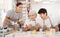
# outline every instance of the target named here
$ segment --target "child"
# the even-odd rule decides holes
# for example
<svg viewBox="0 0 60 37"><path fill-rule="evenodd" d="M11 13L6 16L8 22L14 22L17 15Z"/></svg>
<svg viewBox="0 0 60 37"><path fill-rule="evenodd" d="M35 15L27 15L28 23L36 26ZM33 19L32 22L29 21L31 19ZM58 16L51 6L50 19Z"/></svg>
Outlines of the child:
<svg viewBox="0 0 60 37"><path fill-rule="evenodd" d="M28 15L28 19L26 19L26 20L23 27L23 31L27 31L30 30L30 31L34 30L34 29L38 31L40 27L40 25L36 22L36 18L37 16L36 12L32 11L31 12L30 11Z"/></svg>
<svg viewBox="0 0 60 37"><path fill-rule="evenodd" d="M43 30L45 30L49 28L54 28L57 32L59 30L58 25L56 21L55 19L54 21L54 18L48 16L47 11L45 8L41 8L38 12L40 18L41 17L41 19L39 18L37 19L38 21L36 22L38 22L43 26Z"/></svg>

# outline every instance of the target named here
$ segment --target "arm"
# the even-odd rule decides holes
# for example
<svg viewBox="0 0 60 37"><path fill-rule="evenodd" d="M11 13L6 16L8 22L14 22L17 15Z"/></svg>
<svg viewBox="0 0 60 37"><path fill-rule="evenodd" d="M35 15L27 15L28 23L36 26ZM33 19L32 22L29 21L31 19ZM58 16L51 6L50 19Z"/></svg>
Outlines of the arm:
<svg viewBox="0 0 60 37"><path fill-rule="evenodd" d="M59 28L57 24L54 28L55 28L56 32L59 31Z"/></svg>
<svg viewBox="0 0 60 37"><path fill-rule="evenodd" d="M41 27L39 23L37 23L35 27L35 28L38 32Z"/></svg>
<svg viewBox="0 0 60 37"><path fill-rule="evenodd" d="M18 22L18 24L23 24L23 19L19 19Z"/></svg>
<svg viewBox="0 0 60 37"><path fill-rule="evenodd" d="M11 21L9 17L6 17L5 20L5 22L10 22ZM3 28L7 28L7 26L4 22Z"/></svg>
<svg viewBox="0 0 60 37"><path fill-rule="evenodd" d="M10 18L12 14L12 10L9 10L7 13L5 20L6 22L10 22L11 21Z"/></svg>
<svg viewBox="0 0 60 37"><path fill-rule="evenodd" d="M6 16L5 20L6 22L10 22L11 21L9 17Z"/></svg>
<svg viewBox="0 0 60 37"><path fill-rule="evenodd" d="M25 32L28 30L27 24L26 26L25 24L22 28L22 31Z"/></svg>
<svg viewBox="0 0 60 37"><path fill-rule="evenodd" d="M41 27L39 23L37 23L36 26L40 28Z"/></svg>

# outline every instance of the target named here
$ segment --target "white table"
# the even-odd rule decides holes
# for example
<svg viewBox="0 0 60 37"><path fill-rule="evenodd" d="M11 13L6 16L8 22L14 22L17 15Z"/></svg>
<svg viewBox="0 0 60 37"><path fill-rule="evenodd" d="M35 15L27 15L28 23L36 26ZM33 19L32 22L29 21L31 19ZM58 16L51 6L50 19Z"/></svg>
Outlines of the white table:
<svg viewBox="0 0 60 37"><path fill-rule="evenodd" d="M43 37L47 35L40 32L35 33L37 34L32 34L31 31L27 32L22 32L18 31L15 35L15 37ZM58 35L58 33L50 35L48 36L51 37L60 37L60 31ZM8 34L10 35L6 35L5 37L11 37L15 34Z"/></svg>

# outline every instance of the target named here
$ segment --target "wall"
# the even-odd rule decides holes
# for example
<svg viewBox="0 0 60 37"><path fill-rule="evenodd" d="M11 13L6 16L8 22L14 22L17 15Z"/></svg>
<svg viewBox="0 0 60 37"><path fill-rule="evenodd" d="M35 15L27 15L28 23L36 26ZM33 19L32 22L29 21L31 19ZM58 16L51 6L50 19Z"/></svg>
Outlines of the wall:
<svg viewBox="0 0 60 37"><path fill-rule="evenodd" d="M13 3L12 5L13 1L11 0L0 0L0 26L4 25L3 24L3 22L5 18L7 11L13 8Z"/></svg>

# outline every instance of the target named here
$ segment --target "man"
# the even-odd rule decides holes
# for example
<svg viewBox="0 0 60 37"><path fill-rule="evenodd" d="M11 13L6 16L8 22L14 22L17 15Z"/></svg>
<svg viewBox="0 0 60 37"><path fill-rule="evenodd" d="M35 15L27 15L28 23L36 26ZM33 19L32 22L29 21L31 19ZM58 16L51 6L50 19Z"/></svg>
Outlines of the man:
<svg viewBox="0 0 60 37"><path fill-rule="evenodd" d="M45 8L41 8L38 12L39 16L39 18L37 18L37 22L41 23L40 24L42 28L43 26L43 30L45 30L49 28L54 28L57 32L59 30L58 25L56 21L57 20L55 20L52 18L48 16L47 11Z"/></svg>
<svg viewBox="0 0 60 37"><path fill-rule="evenodd" d="M22 16L23 16L22 11L22 3L18 3L16 4L16 8L17 9L8 11L4 22L4 27L7 27L5 26L9 27L13 27L14 25L14 23L18 23L20 27L23 23Z"/></svg>

